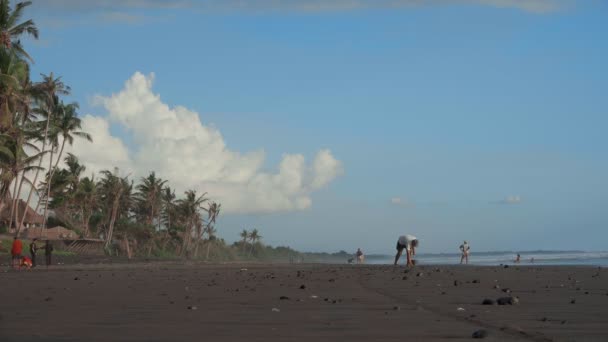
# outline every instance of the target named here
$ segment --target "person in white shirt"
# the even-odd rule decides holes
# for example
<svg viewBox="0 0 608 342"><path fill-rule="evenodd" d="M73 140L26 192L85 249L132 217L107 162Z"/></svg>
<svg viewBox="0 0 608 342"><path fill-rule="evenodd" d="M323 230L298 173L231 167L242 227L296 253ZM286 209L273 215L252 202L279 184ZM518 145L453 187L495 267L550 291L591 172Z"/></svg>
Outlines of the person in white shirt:
<svg viewBox="0 0 608 342"><path fill-rule="evenodd" d="M415 236L409 235L404 235L399 237L396 248L397 249L397 253L395 257L394 265L397 265L399 259L404 249L406 250L407 266L415 266L412 258L415 254L415 250L418 246L418 240Z"/></svg>
<svg viewBox="0 0 608 342"><path fill-rule="evenodd" d="M468 241L464 241L464 242L460 247L461 252L462 252L460 264L461 263L462 265L463 261L466 261L466 264L468 264L468 259L470 248L470 247L467 242Z"/></svg>

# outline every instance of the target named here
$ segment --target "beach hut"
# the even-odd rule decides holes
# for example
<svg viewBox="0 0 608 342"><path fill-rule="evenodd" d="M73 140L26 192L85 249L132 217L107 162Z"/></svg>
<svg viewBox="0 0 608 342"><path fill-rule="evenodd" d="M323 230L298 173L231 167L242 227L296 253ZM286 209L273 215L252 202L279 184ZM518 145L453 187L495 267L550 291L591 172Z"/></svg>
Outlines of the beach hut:
<svg viewBox="0 0 608 342"><path fill-rule="evenodd" d="M28 205L26 205L26 202L20 199L17 203L16 209L18 210L18 215L20 219L25 211L26 214L22 229L38 228L41 227L44 221L44 217L36 212ZM0 220L1 224L5 226L9 223L10 219L11 203L8 203L8 205L4 206L0 212ZM19 223L13 218L13 223L10 232L14 232Z"/></svg>

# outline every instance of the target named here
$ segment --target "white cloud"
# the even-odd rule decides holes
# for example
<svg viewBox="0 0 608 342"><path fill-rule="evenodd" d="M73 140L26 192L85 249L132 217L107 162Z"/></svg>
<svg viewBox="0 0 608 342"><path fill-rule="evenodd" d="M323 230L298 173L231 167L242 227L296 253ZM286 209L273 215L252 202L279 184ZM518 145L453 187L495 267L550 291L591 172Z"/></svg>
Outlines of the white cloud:
<svg viewBox="0 0 608 342"><path fill-rule="evenodd" d="M391 204L397 206L408 207L413 206L413 203L409 200L405 198L399 197L394 197L390 199Z"/></svg>
<svg viewBox="0 0 608 342"><path fill-rule="evenodd" d="M505 204L509 205L522 203L521 202L522 200L520 196L518 195L510 195L512 196L508 196L501 200L496 203L501 204Z"/></svg>
<svg viewBox="0 0 608 342"><path fill-rule="evenodd" d="M228 212L271 212L307 209L311 206L311 194L327 185L342 173L342 163L334 158L331 152L325 149L318 152L311 165L307 164L302 154L285 154L275 173L261 171L265 157L263 150L241 153L228 149L220 131L213 127L202 123L198 114L184 107L170 107L161 101L160 96L152 91L154 74L146 76L137 72L125 83L125 87L119 93L96 97L95 103L107 109L107 118L84 116L83 129L93 135L94 141L92 149L88 143L80 142L75 146L73 152L78 155L86 166L95 171L116 166L133 172L133 176L140 177L153 170L161 177L169 180L171 185L181 192L191 188L203 192L209 192L210 196L219 201ZM108 120L124 127L131 137L136 147L129 151L122 140L110 134Z"/></svg>

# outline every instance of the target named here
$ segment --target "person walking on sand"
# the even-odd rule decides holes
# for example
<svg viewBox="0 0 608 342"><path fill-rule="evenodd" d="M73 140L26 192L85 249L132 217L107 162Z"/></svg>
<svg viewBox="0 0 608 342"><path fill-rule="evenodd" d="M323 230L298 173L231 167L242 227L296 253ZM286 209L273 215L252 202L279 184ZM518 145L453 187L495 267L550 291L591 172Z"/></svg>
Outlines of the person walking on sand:
<svg viewBox="0 0 608 342"><path fill-rule="evenodd" d="M464 241L464 243L459 247L462 253L461 257L460 264L463 264L463 261L467 263L465 264L468 264L468 259L470 248L470 247L467 242L468 241Z"/></svg>
<svg viewBox="0 0 608 342"><path fill-rule="evenodd" d="M31 267L36 267L36 261L37 251L39 248L36 244L37 238L34 238L30 244L29 247L31 261L32 265Z"/></svg>
<svg viewBox="0 0 608 342"><path fill-rule="evenodd" d="M360 248L358 248L356 254L355 253L357 262L359 264L363 263L364 259L364 255Z"/></svg>
<svg viewBox="0 0 608 342"><path fill-rule="evenodd" d="M12 262L12 267L14 268L18 267L20 268L22 253L22 247L23 249L22 241L16 236L15 236L13 241L11 250Z"/></svg>
<svg viewBox="0 0 608 342"><path fill-rule="evenodd" d="M44 248L46 261L46 265L47 267L51 265L52 261L52 257L53 247L49 240L46 240L46 242Z"/></svg>
<svg viewBox="0 0 608 342"><path fill-rule="evenodd" d="M414 262L412 258L415 254L415 250L418 246L419 242L415 236L409 235L404 235L399 237L396 247L397 251L395 258L394 265L397 265L399 259L404 249L406 250L407 266L414 266Z"/></svg>

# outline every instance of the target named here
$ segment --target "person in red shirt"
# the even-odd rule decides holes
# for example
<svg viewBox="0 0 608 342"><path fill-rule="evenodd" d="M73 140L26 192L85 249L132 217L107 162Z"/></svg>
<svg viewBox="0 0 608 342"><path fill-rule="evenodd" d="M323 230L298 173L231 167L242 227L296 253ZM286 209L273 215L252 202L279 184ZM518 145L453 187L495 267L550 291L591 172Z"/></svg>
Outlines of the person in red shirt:
<svg viewBox="0 0 608 342"><path fill-rule="evenodd" d="M21 263L22 247L22 243L20 239L16 236L15 235L11 250L12 260L12 264L13 268L14 268Z"/></svg>

